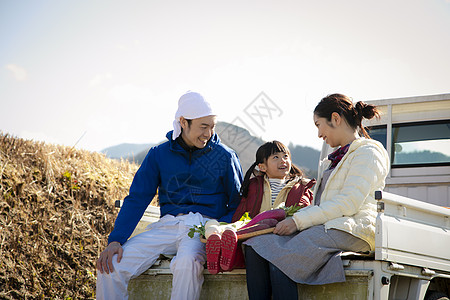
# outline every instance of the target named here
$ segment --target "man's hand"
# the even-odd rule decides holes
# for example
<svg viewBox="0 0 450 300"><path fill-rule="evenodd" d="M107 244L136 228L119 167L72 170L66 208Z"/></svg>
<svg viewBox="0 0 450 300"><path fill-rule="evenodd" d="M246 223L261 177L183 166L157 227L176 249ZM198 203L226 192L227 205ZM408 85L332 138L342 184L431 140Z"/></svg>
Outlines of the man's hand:
<svg viewBox="0 0 450 300"><path fill-rule="evenodd" d="M273 232L274 234L283 235L290 235L296 232L297 231L297 227L295 222L292 218L288 218L278 223L275 228Z"/></svg>
<svg viewBox="0 0 450 300"><path fill-rule="evenodd" d="M123 253L123 249L119 242L111 242L100 255L99 259L97 261L97 268L101 273L105 272L108 274L114 271L113 265L112 262L113 255L117 254L117 262L120 263Z"/></svg>

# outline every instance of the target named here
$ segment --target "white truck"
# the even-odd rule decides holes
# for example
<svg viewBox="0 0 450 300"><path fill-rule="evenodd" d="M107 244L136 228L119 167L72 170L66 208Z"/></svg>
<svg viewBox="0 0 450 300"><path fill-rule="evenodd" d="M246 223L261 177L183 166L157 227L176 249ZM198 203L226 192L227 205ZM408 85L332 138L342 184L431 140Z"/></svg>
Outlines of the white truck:
<svg viewBox="0 0 450 300"><path fill-rule="evenodd" d="M384 300L393 299L449 299L450 291L450 209L445 207L450 207L450 94L431 96L370 101L382 110L384 116L379 120L365 125L372 126L371 136L383 143L391 157L391 171L387 178L385 191L377 191L378 211L376 227L376 248L374 253L343 253L342 258L347 282L324 285L298 285L300 299L380 299ZM170 295L172 276L168 267L170 258L163 258L142 275L131 280L129 287L130 299L169 299ZM245 269L212 275L205 270L205 280L202 290L201 299L248 299L246 288ZM150 206L142 220L141 228L158 218L159 209ZM324 146L321 154L322 158L331 151Z"/></svg>

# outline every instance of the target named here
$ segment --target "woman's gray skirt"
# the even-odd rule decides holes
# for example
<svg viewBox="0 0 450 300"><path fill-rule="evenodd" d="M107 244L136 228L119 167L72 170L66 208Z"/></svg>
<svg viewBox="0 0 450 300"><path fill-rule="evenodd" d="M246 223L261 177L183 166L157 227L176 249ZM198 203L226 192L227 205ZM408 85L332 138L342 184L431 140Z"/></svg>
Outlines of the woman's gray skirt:
<svg viewBox="0 0 450 300"><path fill-rule="evenodd" d="M324 225L319 225L307 229L289 236L281 236L273 234L267 234L254 237L247 240L243 243L250 246L261 256L276 266L295 282L299 283L317 285L345 281L345 275L341 258L339 254L343 251L350 251L357 252L370 250L368 243L348 233L339 230L331 229L325 231Z"/></svg>

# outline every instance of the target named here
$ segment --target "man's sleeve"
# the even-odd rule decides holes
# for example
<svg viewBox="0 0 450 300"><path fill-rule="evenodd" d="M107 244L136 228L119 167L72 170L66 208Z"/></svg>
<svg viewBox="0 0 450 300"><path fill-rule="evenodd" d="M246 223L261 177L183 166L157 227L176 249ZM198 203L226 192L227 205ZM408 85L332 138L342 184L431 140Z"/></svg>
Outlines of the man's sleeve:
<svg viewBox="0 0 450 300"><path fill-rule="evenodd" d="M224 185L225 191L228 196L227 213L218 220L224 222L230 223L235 212L235 211L239 204L241 199L240 192L241 185L243 180L243 177L241 165L236 153L232 152L226 175L224 179L225 180Z"/></svg>
<svg viewBox="0 0 450 300"><path fill-rule="evenodd" d="M108 239L108 244L111 242L116 241L122 244L129 238L151 201L155 195L160 182L159 168L156 162L156 148L151 148L136 174L130 188L129 195L125 199L115 222L114 228Z"/></svg>

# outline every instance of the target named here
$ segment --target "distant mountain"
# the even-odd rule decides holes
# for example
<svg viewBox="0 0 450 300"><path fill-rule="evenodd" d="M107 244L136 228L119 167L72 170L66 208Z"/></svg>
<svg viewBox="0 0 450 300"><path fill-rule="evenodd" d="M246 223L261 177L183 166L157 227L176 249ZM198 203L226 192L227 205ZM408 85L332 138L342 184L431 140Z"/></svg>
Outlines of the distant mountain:
<svg viewBox="0 0 450 300"><path fill-rule="evenodd" d="M292 160L297 166L301 167L306 174L310 178L317 178L317 172L318 164L320 156L320 151L310 147L304 146L294 145L291 143L288 147L291 152Z"/></svg>
<svg viewBox="0 0 450 300"><path fill-rule="evenodd" d="M229 123L223 122L218 122L216 126L216 131L220 138L222 143L226 145L232 149L236 152L240 160L243 171L244 173L254 161L256 152L259 146L265 142L262 139L254 137L250 134L247 130ZM138 164L142 163L147 153L151 146L145 148L139 153L138 153L133 157L128 160L133 161ZM118 156L121 157L126 158L126 156Z"/></svg>
<svg viewBox="0 0 450 300"><path fill-rule="evenodd" d="M158 144L154 144L145 149L136 155L135 154L134 159L129 158L130 161L134 161L135 163L140 165L142 163L151 147L152 147Z"/></svg>
<svg viewBox="0 0 450 300"><path fill-rule="evenodd" d="M260 138L252 136L249 131L241 127L225 122L218 122L216 126L216 131L223 144L225 144L236 152L240 160L244 174L253 163L255 159L256 151L265 141ZM313 178L317 178L317 168L320 152L310 147L290 144L288 147L290 148L293 163L303 169L308 177ZM110 147L101 151L104 153L108 152L107 156L114 158L123 158L136 163L141 164L150 148L156 144L123 144ZM133 153L136 155L129 155Z"/></svg>
<svg viewBox="0 0 450 300"><path fill-rule="evenodd" d="M446 163L450 162L450 156L448 156L443 153L426 150L421 151L407 152L406 153L400 152L395 152L394 165L416 164L420 164L441 163Z"/></svg>
<svg viewBox="0 0 450 300"><path fill-rule="evenodd" d="M248 130L232 124L224 122L218 122L216 126L216 131L220 138L223 144L225 144L236 152L239 158L244 174L253 163L255 160L255 155L257 150L261 145L265 143L262 139L255 137L250 134Z"/></svg>
<svg viewBox="0 0 450 300"><path fill-rule="evenodd" d="M132 161L135 156L140 153L146 149L150 149L154 144L139 144L123 143L118 145L109 147L102 150L100 152L105 154L107 157L115 159L123 158Z"/></svg>
<svg viewBox="0 0 450 300"><path fill-rule="evenodd" d="M235 125L224 122L218 122L216 131L224 144L236 151L240 159L243 171L245 173L255 160L256 150L267 141L265 141L259 138L252 136L247 130ZM292 162L301 168L309 178L317 178L317 168L320 155L320 151L306 146L300 146L291 144L287 146L291 152Z"/></svg>

